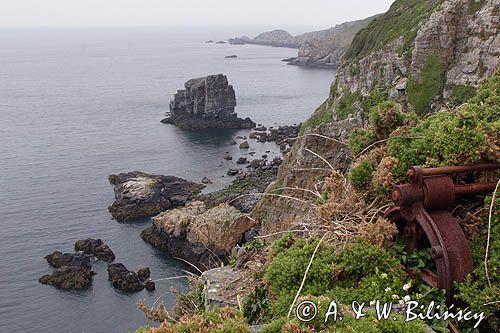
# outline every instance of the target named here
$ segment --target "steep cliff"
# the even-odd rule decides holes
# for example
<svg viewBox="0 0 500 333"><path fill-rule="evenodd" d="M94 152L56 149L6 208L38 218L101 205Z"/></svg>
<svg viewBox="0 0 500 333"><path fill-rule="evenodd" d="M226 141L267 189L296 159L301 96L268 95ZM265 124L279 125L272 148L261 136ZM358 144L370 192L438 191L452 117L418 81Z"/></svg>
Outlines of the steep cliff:
<svg viewBox="0 0 500 333"><path fill-rule="evenodd" d="M345 52L351 43L357 32L363 28L377 16L373 16L363 20L359 20L350 22L346 22L326 30L303 34L295 37L295 40L300 42L301 47L298 52L298 56L287 60L290 64L302 66L324 68L330 68L334 69L339 67L342 58Z"/></svg>
<svg viewBox="0 0 500 333"><path fill-rule="evenodd" d="M236 104L235 92L232 85L229 85L226 75L221 74L193 79L186 82L184 90L178 90L170 104L170 112L162 122L175 125L184 129L215 128L251 128L255 127L255 123L248 118L244 119L238 118L234 111Z"/></svg>
<svg viewBox="0 0 500 333"><path fill-rule="evenodd" d="M345 172L349 169L352 156L347 143L351 131L356 127L361 127L367 122L369 110L382 100L391 99L398 102L406 113L413 111L422 116L441 109L463 103L470 95L480 80L491 76L500 63L500 37L499 33L500 5L497 0L450 0L446 1L432 0L397 0L386 13L374 19L363 29L359 31L346 52L331 89L330 96L303 125L302 136L281 165L276 182L272 184L252 214L261 224L264 232L282 230L306 220L315 207L301 199L311 199L309 191L320 183L331 167Z"/></svg>

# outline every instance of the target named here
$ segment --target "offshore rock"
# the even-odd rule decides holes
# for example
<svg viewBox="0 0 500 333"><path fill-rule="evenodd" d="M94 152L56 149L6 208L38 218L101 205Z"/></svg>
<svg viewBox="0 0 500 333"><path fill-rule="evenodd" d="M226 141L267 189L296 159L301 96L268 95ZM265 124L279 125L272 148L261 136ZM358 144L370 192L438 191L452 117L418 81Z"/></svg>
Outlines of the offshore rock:
<svg viewBox="0 0 500 333"><path fill-rule="evenodd" d="M165 210L184 205L205 186L172 176L153 175L137 171L134 172L124 173L109 176L110 183L114 185L115 201L108 209L114 218L119 221L129 221L140 218L153 216Z"/></svg>
<svg viewBox="0 0 500 333"><path fill-rule="evenodd" d="M197 201L191 203L185 207L164 212L153 218L153 226L144 230L140 235L143 239L157 248L167 252L174 256L187 260L203 270L218 267L221 263L227 263L232 249L243 240L245 232L250 230L256 223L233 207L225 203L210 209L202 202Z"/></svg>
<svg viewBox="0 0 500 333"><path fill-rule="evenodd" d="M113 264L108 264L108 277L114 287L122 291L129 292L137 292L143 290L145 287L144 282L149 276L149 268L142 269L137 273L129 270L121 263L117 263Z"/></svg>
<svg viewBox="0 0 500 333"><path fill-rule="evenodd" d="M76 252L81 251L86 254L91 255L99 259L107 262L111 262L115 259L115 255L108 245L100 239L89 238L84 240L80 240L76 242L74 248Z"/></svg>
<svg viewBox="0 0 500 333"><path fill-rule="evenodd" d="M42 276L39 280L39 283L51 285L64 289L83 289L89 286L92 281L92 276L96 274L91 269L90 258L82 252L78 252L75 254L71 254L67 253L63 254L61 252L55 251L55 252L45 257L47 261L52 267L56 268L53 273Z"/></svg>
<svg viewBox="0 0 500 333"><path fill-rule="evenodd" d="M255 127L255 123L249 118L244 119L238 118L234 111L236 104L235 92L232 86L228 84L227 76L221 74L188 80L185 84L185 89L178 90L170 104L170 112L162 122L175 125L180 128L191 130L205 128L230 128L234 129L249 128Z"/></svg>

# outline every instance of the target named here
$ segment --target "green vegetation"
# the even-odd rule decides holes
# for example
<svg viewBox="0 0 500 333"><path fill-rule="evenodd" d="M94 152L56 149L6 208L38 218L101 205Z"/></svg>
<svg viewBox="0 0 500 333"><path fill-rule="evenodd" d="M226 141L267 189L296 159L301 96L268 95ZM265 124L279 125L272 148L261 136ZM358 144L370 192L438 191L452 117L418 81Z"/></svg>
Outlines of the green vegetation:
<svg viewBox="0 0 500 333"><path fill-rule="evenodd" d="M243 307L243 312L244 316L249 324L255 324L259 323L260 319L265 315L269 307L268 290L262 286L257 286L254 290L248 297Z"/></svg>
<svg viewBox="0 0 500 333"><path fill-rule="evenodd" d="M362 159L356 166L351 169L350 176L350 180L353 185L357 188L361 188L367 186L371 182L373 171L373 167L368 159Z"/></svg>
<svg viewBox="0 0 500 333"><path fill-rule="evenodd" d="M328 123L333 121L333 117L332 113L327 107L327 101L326 101L320 105L309 119L303 123L300 131L299 136L304 134L306 129L316 127L324 123Z"/></svg>
<svg viewBox="0 0 500 333"><path fill-rule="evenodd" d="M350 116L355 114L357 110L355 104L356 102L360 102L362 99L360 92L354 92L354 93L349 90L345 90L340 98L336 107L336 111L337 117L340 120L346 119Z"/></svg>
<svg viewBox="0 0 500 333"><path fill-rule="evenodd" d="M475 87L467 85L452 85L448 88L451 90L451 96L452 100L455 105L460 105L464 103L468 100L475 96L476 92L476 91Z"/></svg>
<svg viewBox="0 0 500 333"><path fill-rule="evenodd" d="M245 333L250 332L247 324L242 314L237 310L230 308L216 308L213 310L203 312L199 314L189 315L184 316L174 323L170 323L164 322L159 329L151 329L151 332L164 333L176 333L180 332L189 333L210 332L231 333Z"/></svg>
<svg viewBox="0 0 500 333"><path fill-rule="evenodd" d="M404 132L407 138L393 138L388 142L387 153L398 160L398 164L394 172L395 176L402 177L410 166L416 165L437 166L454 164L477 163L484 161L498 161L498 150L494 149L500 135L500 110L498 106L500 102L500 75L496 75L480 85L476 96L471 99L463 106L454 112L438 112L421 121L416 126Z"/></svg>
<svg viewBox="0 0 500 333"><path fill-rule="evenodd" d="M376 141L376 137L374 133L369 129L359 128L355 128L351 133L349 139L349 146L353 154L356 155L360 153L364 149Z"/></svg>
<svg viewBox="0 0 500 333"><path fill-rule="evenodd" d="M401 53L409 50L415 38L420 25L435 9L443 0L436 0L432 1L426 0L396 0L386 13L376 18L366 27L358 32L350 46L346 52L345 57L346 60L361 58L372 52L383 48L396 39L402 36L404 40L404 46Z"/></svg>
<svg viewBox="0 0 500 333"><path fill-rule="evenodd" d="M365 115L369 114L370 110L374 107L383 102L387 100L388 96L388 92L379 85L376 85L367 97L364 97L362 102L361 103L362 108Z"/></svg>
<svg viewBox="0 0 500 333"><path fill-rule="evenodd" d="M402 113L399 105L392 101L384 101L379 103L375 106L371 108L370 115L370 124L378 138L379 139L385 139L397 128L403 124L406 118L406 115Z"/></svg>
<svg viewBox="0 0 500 333"><path fill-rule="evenodd" d="M445 68L436 52L430 55L421 71L419 80L417 81L411 76L409 77L408 84L408 99L414 110L420 117L430 112L429 109L432 102L436 97L440 97L444 88L445 76Z"/></svg>
<svg viewBox="0 0 500 333"><path fill-rule="evenodd" d="M472 242L471 247L473 256L475 263L475 269L467 278L464 282L458 285L459 292L458 297L466 302L467 305L474 311L479 313L484 311L491 332L500 331L500 303L497 302L500 300L500 198L497 193L495 201L494 210L492 215L490 243L488 262L488 270L490 281L488 283L484 264L487 239L487 224L485 223L483 227L482 234ZM491 196L486 201L485 207L489 209L491 202ZM485 214L485 220L487 220L487 214Z"/></svg>

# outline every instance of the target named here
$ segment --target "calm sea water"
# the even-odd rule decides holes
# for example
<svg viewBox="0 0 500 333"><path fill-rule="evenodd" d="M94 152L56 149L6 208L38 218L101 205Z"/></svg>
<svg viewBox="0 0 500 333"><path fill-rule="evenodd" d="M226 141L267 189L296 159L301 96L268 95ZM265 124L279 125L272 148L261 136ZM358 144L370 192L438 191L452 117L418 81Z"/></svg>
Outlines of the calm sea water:
<svg viewBox="0 0 500 333"><path fill-rule="evenodd" d="M327 95L333 72L288 66L279 60L296 55L296 50L247 45L205 44L206 39L216 40L252 32L233 29L206 29L129 28L125 29L86 29L4 30L0 32L0 332L128 332L147 322L134 304L143 297L149 305L161 296L167 306L172 305L171 287L185 289L185 280L158 281L156 292L145 291L131 295L115 291L107 281L106 264L94 262L95 279L91 288L84 291L64 291L38 283L37 278L52 271L42 257L55 250L70 252L76 240L88 237L99 237L109 244L117 256L116 262L122 262L131 270L149 265L154 279L182 275L182 264L156 251L140 239L140 232L150 224L149 220L123 225L112 220L106 208L113 201L113 190L106 180L109 174L136 170L180 176L197 182L207 175L216 182L211 189L219 188L230 180L222 176L234 162L221 164L223 152L231 151L236 159L241 152L228 142L237 135L246 135L248 131L209 131L187 132L160 123L172 94L190 78L219 73L225 73L236 90L239 115L267 125L297 123L305 120ZM252 145L259 153L275 145ZM230 54L237 54L239 59L224 59Z"/></svg>

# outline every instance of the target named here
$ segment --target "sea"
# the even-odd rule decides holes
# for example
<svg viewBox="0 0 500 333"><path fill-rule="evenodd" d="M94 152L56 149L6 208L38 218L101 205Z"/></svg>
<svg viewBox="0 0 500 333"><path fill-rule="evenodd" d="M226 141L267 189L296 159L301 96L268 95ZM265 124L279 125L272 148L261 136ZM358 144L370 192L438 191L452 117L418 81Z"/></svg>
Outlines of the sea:
<svg viewBox="0 0 500 333"><path fill-rule="evenodd" d="M206 176L214 182L205 191L219 190L233 180L225 174L243 152L230 142L236 137L248 135L249 130L220 130L184 131L170 125L160 123L174 94L189 79L219 73L225 74L236 91L238 115L267 126L288 125L304 121L327 96L335 72L290 66L280 60L297 55L297 50L264 46L205 43L263 31L265 27L129 27L125 28L40 28L0 30L0 332L131 332L148 322L135 305L142 298L148 306L162 301L169 309L175 300L171 290L186 291L187 282L184 277L184 264L154 249L140 238L140 232L151 224L150 218L126 224L114 221L107 209L114 199L113 189L106 178L111 174L138 170L155 174L173 175L199 182ZM81 291L67 291L40 284L37 279L52 271L43 257L54 251L73 252L74 241L90 237L100 238L109 245L119 261L132 270L148 266L156 283L156 291L130 294L115 290L108 280L105 262L93 262L94 278L91 288ZM261 144L249 141L257 156L267 150L278 157L279 151L274 143ZM233 155L233 161L223 161L226 150ZM308 31L297 28L296 33ZM224 58L234 54L236 59Z"/></svg>

